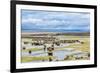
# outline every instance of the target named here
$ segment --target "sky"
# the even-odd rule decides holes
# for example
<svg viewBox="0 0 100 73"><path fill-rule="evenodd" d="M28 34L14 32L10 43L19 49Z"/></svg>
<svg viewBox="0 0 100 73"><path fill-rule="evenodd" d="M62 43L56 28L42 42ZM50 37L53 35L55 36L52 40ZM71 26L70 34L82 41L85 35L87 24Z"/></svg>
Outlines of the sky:
<svg viewBox="0 0 100 73"><path fill-rule="evenodd" d="M21 10L21 24L22 32L25 32L23 31L28 32L89 32L90 30L90 14L85 12L86 13L80 12L74 12L58 11L47 11L31 10Z"/></svg>

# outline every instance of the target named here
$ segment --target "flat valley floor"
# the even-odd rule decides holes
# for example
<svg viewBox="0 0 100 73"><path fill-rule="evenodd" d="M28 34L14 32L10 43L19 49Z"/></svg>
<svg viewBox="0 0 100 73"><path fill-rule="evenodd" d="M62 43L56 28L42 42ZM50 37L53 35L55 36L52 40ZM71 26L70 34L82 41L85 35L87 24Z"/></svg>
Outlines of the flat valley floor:
<svg viewBox="0 0 100 73"><path fill-rule="evenodd" d="M21 57L21 61L22 63L37 62L47 62L51 61L49 62L53 61L51 62L60 61L70 61L74 60L72 61L83 60L89 60L90 58L90 36L78 36L74 35L76 36L70 35L61 35L57 36L45 36L48 37L52 38L53 37L57 39L55 40L59 40L55 42L57 43L55 44L54 42L53 44L53 48L55 49L51 50L48 50L47 48L52 46L52 43L43 43L43 40L40 42L44 44L35 44L37 43L36 39L34 42L34 38L27 37L23 37L21 38L22 40ZM64 40L62 41L66 40L67 41L58 43L59 41ZM53 55L49 55L50 52ZM39 38L39 37L41 38L42 36L37 37ZM39 40L38 43L40 43ZM53 39L52 41L54 41Z"/></svg>

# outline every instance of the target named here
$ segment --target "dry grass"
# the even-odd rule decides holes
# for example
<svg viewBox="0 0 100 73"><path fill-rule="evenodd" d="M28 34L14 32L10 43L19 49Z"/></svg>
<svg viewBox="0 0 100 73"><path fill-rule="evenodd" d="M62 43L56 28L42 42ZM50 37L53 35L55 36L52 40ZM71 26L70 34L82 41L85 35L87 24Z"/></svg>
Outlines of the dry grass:
<svg viewBox="0 0 100 73"><path fill-rule="evenodd" d="M38 61L41 60L39 61L44 61L47 60L45 61L49 60L49 58L55 59L55 57L51 56L42 56L36 57L32 56L28 57L30 56L25 56L21 58L21 62L24 62L22 63L27 62Z"/></svg>
<svg viewBox="0 0 100 73"><path fill-rule="evenodd" d="M80 44L74 44L74 43L66 47L67 48L73 48L77 50L80 50L84 52L90 52L90 38L88 36L86 37L87 36L83 37L80 36L79 38L79 36L75 38L73 37L69 37L69 39L78 40L83 41L81 42L85 42L83 44L79 43Z"/></svg>

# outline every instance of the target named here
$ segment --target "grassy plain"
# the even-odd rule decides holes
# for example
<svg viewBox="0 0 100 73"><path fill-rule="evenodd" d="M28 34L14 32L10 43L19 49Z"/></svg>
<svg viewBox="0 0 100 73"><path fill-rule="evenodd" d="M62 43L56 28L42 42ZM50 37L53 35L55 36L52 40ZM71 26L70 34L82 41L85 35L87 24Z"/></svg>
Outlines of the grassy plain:
<svg viewBox="0 0 100 73"><path fill-rule="evenodd" d="M69 40L79 40L81 42L85 42L83 44L79 43L80 44L73 43L69 43L71 44L62 48L59 48L59 50L63 50L65 48L74 48L76 50L83 51L81 52L86 52L90 53L90 37L88 36L71 36L67 35L69 36L65 35L65 37ZM41 56L37 57L31 56L32 57L28 56L22 56L21 58L21 62L30 62L40 60L48 60L49 58L49 56ZM23 52L28 52L29 50L34 51L39 51L43 49L39 48L36 48L32 47L34 48L31 48L27 49L21 51ZM54 58L56 57L51 57ZM55 49L56 49L56 48L55 47Z"/></svg>

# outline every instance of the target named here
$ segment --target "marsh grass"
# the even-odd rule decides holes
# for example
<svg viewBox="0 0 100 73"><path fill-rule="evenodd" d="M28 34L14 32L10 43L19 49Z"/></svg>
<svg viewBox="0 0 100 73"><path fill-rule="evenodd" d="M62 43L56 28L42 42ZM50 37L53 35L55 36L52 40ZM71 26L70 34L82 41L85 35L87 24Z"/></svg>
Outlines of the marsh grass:
<svg viewBox="0 0 100 73"><path fill-rule="evenodd" d="M45 61L49 60L49 58L55 59L55 57L51 56L41 56L37 57L31 56L32 57L28 56L25 56L21 58L23 63L26 62L39 61Z"/></svg>
<svg viewBox="0 0 100 73"><path fill-rule="evenodd" d="M68 48L73 48L77 50L79 50L85 52L90 52L90 38L85 36L84 38L82 37L77 37L74 39L79 40L85 43L81 44L82 43L77 44L73 44L75 43L68 45L70 46L65 47ZM71 38L69 39L73 39L75 38Z"/></svg>
<svg viewBox="0 0 100 73"><path fill-rule="evenodd" d="M65 48L72 48L76 50L83 51L81 52L86 52L90 53L90 37L88 36L65 36L67 39L72 40L79 40L81 42L85 42L83 44L81 43L69 43L71 44L62 48L56 49L55 47L55 50L65 50ZM36 61L45 61L49 60L50 57L53 59L55 59L55 57L51 56L37 56L39 57L31 56L23 56L22 55L21 60L22 63ZM42 48L29 48L31 49L27 49L23 50L22 48L22 52L26 52L33 51L33 52L37 51L41 51L44 49ZM66 60L70 61L68 60L76 60L74 57L70 56L69 59L65 59L64 61ZM86 59L84 58L82 59L77 59L80 60L86 60L87 58Z"/></svg>
<svg viewBox="0 0 100 73"><path fill-rule="evenodd" d="M33 51L39 51L43 49L40 48L29 48L31 49L27 49L23 50L22 48L22 52L26 52Z"/></svg>

